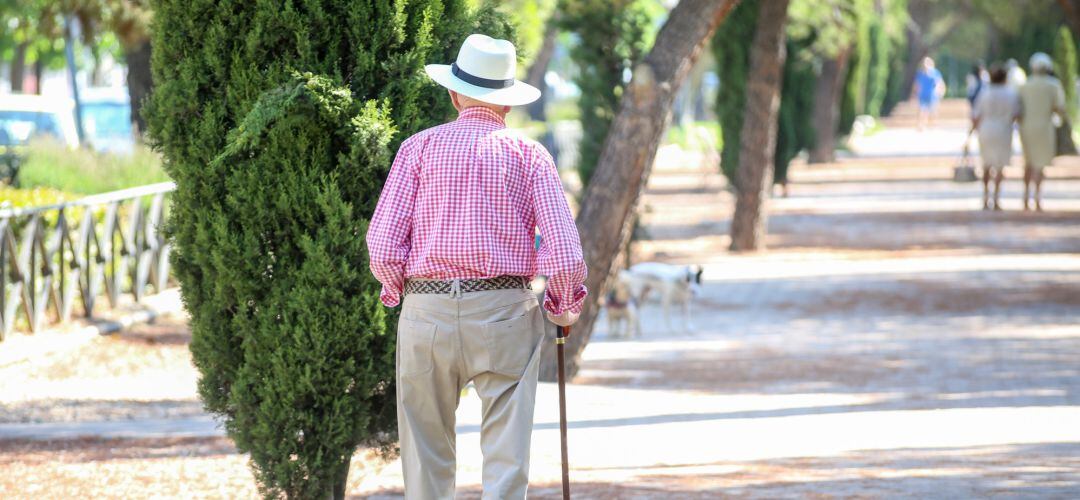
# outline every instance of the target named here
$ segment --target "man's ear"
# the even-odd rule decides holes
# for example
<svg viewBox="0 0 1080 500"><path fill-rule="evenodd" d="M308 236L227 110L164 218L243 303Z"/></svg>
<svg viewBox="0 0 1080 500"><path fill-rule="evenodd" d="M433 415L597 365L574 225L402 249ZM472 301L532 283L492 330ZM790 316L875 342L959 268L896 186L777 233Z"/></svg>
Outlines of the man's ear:
<svg viewBox="0 0 1080 500"><path fill-rule="evenodd" d="M508 114L511 110L511 106L503 106L503 112L504 114Z"/></svg>
<svg viewBox="0 0 1080 500"><path fill-rule="evenodd" d="M453 105L456 110L461 111L461 106L458 98L458 94L455 91L447 89L448 93L451 99Z"/></svg>

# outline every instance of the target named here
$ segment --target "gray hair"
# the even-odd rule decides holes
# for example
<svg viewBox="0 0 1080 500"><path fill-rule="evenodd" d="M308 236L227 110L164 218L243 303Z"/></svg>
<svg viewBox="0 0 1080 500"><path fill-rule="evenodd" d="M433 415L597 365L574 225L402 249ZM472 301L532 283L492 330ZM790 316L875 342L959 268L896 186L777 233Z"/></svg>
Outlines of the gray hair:
<svg viewBox="0 0 1080 500"><path fill-rule="evenodd" d="M1032 73L1050 73L1053 69L1053 61L1051 57L1045 53L1041 52L1037 52L1030 57L1029 62L1029 66Z"/></svg>

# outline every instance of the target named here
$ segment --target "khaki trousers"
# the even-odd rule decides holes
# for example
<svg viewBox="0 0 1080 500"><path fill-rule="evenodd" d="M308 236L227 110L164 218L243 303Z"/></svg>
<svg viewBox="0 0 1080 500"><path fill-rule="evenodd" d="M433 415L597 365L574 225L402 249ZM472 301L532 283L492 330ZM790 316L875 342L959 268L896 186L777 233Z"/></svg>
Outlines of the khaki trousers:
<svg viewBox="0 0 1080 500"><path fill-rule="evenodd" d="M536 296L527 288L450 294L409 294L404 298L397 339L397 403L399 436L406 498L412 500L453 499L455 492L455 413L463 387L472 380L482 403L481 448L483 456L483 499L524 499L527 491L530 447L536 389L545 323Z"/></svg>

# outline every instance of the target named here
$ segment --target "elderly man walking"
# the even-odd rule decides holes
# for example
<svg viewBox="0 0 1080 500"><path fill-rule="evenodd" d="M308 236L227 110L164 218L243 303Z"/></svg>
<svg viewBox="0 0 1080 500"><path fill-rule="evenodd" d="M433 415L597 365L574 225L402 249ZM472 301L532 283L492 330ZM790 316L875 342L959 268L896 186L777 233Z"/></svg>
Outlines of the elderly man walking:
<svg viewBox="0 0 1080 500"><path fill-rule="evenodd" d="M533 413L546 315L556 325L567 326L576 321L584 300L586 272L579 237L551 156L540 144L506 128L504 118L511 106L528 104L539 98L539 90L515 79L516 51L510 42L476 34L467 37L453 65L427 65L427 75L446 88L459 115L457 120L420 132L401 143L370 225L367 238L371 270L383 285L381 300L387 307L402 305L397 342L397 396L399 433L406 499L453 499L455 492L455 412L463 386L472 381L482 402L483 499L521 499L526 497ZM549 277L542 307L530 289L530 282L537 273ZM542 238L538 249L534 247L537 230Z"/></svg>

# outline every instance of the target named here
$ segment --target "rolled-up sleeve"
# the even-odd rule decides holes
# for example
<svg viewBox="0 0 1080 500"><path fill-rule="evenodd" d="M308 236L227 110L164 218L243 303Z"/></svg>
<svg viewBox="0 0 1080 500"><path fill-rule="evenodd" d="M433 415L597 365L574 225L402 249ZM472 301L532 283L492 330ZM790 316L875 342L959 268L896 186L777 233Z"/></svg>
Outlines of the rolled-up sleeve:
<svg viewBox="0 0 1080 500"><path fill-rule="evenodd" d="M551 156L540 147L534 156L532 192L536 222L541 239L537 254L538 273L547 277L548 281L543 307L551 313L557 315L567 311L580 314L587 291L583 284L587 275L579 234L567 202L558 173Z"/></svg>
<svg viewBox="0 0 1080 500"><path fill-rule="evenodd" d="M382 284L380 299L386 307L393 307L399 304L404 285L405 266L408 259L411 245L412 216L418 183L417 160L414 155L412 141L406 141L400 147L385 183L368 229L366 239L370 260L369 266L373 274Z"/></svg>

